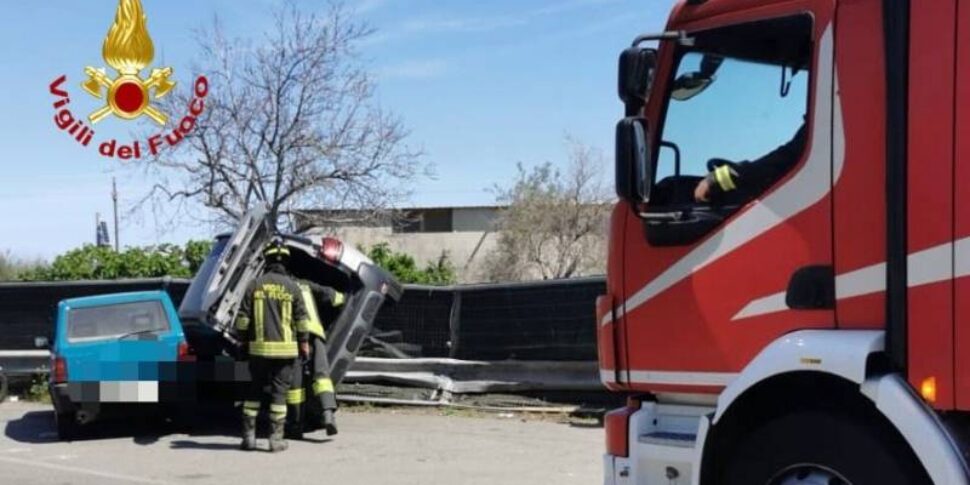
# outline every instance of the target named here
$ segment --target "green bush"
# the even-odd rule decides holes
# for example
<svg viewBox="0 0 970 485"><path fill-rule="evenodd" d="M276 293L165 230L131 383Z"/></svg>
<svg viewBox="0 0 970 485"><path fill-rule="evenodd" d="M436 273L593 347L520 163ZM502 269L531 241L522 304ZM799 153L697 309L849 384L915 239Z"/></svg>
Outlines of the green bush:
<svg viewBox="0 0 970 485"><path fill-rule="evenodd" d="M188 278L194 275L201 265L211 248L211 241L189 241L184 249L180 246L171 244L143 247L130 247L119 253L109 247L86 245L56 257L50 265L33 269L20 275L20 279L30 281L102 280L109 279L162 277L166 276Z"/></svg>
<svg viewBox="0 0 970 485"><path fill-rule="evenodd" d="M50 394L48 390L49 375L45 373L35 374L32 378L29 386L23 394L23 399L27 401L50 403Z"/></svg>
<svg viewBox="0 0 970 485"><path fill-rule="evenodd" d="M453 284L457 281L455 269L451 262L447 252L443 252L437 261L429 263L423 268L419 268L414 258L407 254L391 250L389 243L383 242L363 250L376 264L390 272L402 283L407 283L433 285L446 285Z"/></svg>

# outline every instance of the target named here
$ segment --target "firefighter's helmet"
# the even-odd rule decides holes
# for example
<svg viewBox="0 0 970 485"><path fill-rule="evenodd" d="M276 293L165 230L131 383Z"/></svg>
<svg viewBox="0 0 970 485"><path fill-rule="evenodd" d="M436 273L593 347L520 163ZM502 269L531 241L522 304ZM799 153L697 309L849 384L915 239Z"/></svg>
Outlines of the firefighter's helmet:
<svg viewBox="0 0 970 485"><path fill-rule="evenodd" d="M264 250L264 257L269 261L283 261L289 258L290 252L288 248L284 244L282 238L274 237L272 241L268 244Z"/></svg>

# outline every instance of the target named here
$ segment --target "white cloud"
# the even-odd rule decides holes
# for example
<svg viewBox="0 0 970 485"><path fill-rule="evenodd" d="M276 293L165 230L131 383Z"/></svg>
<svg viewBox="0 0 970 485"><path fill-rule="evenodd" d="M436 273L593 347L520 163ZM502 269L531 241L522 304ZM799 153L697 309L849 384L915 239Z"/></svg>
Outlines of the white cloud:
<svg viewBox="0 0 970 485"><path fill-rule="evenodd" d="M429 59L427 60L411 60L384 67L378 71L378 76L383 79L427 79L441 76L447 71L448 63L441 59Z"/></svg>

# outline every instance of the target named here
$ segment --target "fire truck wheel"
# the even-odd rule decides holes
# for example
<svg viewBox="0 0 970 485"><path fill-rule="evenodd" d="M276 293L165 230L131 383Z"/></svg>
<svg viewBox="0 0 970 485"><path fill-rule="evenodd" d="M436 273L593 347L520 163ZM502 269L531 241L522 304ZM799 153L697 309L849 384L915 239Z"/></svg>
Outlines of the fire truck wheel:
<svg viewBox="0 0 970 485"><path fill-rule="evenodd" d="M803 411L774 419L744 437L723 469L723 479L717 482L729 485L904 485L920 483L931 483L922 467L901 437L886 425L875 419L836 415L820 411Z"/></svg>

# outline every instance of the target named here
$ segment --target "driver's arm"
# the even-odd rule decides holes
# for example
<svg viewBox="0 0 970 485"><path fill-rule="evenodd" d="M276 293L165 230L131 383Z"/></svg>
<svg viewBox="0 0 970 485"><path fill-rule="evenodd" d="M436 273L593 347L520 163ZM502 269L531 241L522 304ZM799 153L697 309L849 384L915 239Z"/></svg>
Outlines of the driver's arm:
<svg viewBox="0 0 970 485"><path fill-rule="evenodd" d="M768 154L754 161L746 161L735 164L722 164L704 178L695 189L695 199L699 202L707 202L715 193L726 193L740 189L752 196L759 194L780 178L797 163L805 145L806 126L802 125L791 140Z"/></svg>

